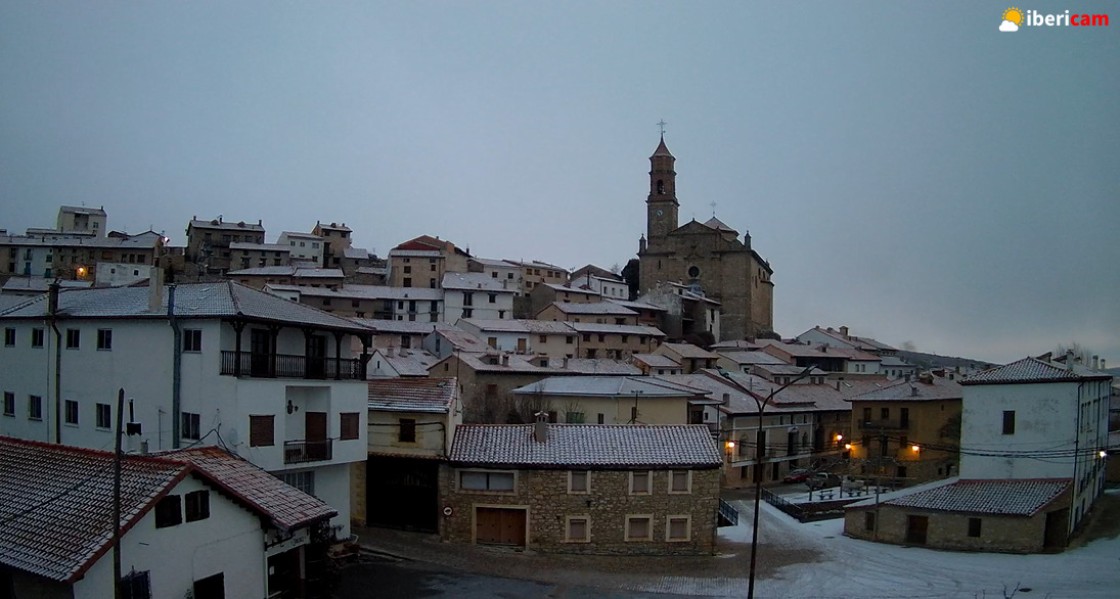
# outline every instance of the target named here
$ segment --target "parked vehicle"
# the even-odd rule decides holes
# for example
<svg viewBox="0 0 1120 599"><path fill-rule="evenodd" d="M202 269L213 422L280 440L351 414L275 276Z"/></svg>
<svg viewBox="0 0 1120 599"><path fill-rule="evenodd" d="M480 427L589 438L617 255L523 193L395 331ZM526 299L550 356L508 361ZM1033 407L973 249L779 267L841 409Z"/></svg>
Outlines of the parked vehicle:
<svg viewBox="0 0 1120 599"><path fill-rule="evenodd" d="M811 469L796 469L789 472L783 479L783 483L795 483L807 481L814 473Z"/></svg>
<svg viewBox="0 0 1120 599"><path fill-rule="evenodd" d="M835 474L823 472L814 472L805 482L815 489L836 487L841 485L841 479Z"/></svg>

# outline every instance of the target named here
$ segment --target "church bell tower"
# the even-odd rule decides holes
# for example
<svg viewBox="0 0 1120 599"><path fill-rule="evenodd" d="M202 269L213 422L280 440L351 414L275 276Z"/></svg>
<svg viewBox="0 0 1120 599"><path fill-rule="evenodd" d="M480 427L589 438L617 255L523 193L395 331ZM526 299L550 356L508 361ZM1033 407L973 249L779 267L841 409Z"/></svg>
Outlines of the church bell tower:
<svg viewBox="0 0 1120 599"><path fill-rule="evenodd" d="M675 174L674 167L675 159L666 147L662 133L659 145L650 158L651 168L650 173L650 189L647 201L647 239L651 240L663 237L678 227L678 211L679 205L675 193Z"/></svg>

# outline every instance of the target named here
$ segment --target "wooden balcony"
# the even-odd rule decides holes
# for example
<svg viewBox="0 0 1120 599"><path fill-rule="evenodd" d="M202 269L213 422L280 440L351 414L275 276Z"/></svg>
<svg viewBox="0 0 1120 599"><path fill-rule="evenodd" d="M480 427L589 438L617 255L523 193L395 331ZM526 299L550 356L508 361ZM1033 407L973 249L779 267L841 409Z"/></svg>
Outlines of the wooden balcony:
<svg viewBox="0 0 1120 599"><path fill-rule="evenodd" d="M264 378L285 378L351 380L365 380L365 363L359 359L339 359L328 357L311 357L298 355L276 354L261 354L249 352L222 351L220 375L225 375Z"/></svg>

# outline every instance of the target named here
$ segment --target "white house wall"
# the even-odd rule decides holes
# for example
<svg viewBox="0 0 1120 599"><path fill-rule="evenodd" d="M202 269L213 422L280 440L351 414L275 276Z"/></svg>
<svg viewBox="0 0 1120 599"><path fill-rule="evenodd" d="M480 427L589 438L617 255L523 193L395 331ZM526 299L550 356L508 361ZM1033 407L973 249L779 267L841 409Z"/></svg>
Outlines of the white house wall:
<svg viewBox="0 0 1120 599"><path fill-rule="evenodd" d="M191 595L194 581L224 572L225 597L264 597L266 581L263 531L258 516L192 477L187 477L171 493L183 496L190 491L210 489L210 518L157 529L155 525L155 509L151 510L124 535L121 545L121 559L122 573L149 571L153 599L177 599ZM111 553L105 553L74 587L74 599L102 599L112 596L113 564Z"/></svg>

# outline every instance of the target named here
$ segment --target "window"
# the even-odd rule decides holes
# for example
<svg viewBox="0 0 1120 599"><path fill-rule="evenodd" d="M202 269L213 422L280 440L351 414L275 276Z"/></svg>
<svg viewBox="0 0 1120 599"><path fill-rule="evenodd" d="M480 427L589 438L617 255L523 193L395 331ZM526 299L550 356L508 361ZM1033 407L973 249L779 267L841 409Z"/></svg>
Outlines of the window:
<svg viewBox="0 0 1120 599"><path fill-rule="evenodd" d="M469 308L464 308L462 314L463 318L471 318L473 315L473 309Z"/></svg>
<svg viewBox="0 0 1120 599"><path fill-rule="evenodd" d="M590 471L569 471L568 476L568 494L587 494L590 490Z"/></svg>
<svg viewBox="0 0 1120 599"><path fill-rule="evenodd" d="M139 572L133 571L121 577L121 599L151 599L151 592L149 575L148 571Z"/></svg>
<svg viewBox="0 0 1120 599"><path fill-rule="evenodd" d="M404 277L402 282L402 286L405 287L411 287L412 285L412 278L410 277Z"/></svg>
<svg viewBox="0 0 1120 599"><path fill-rule="evenodd" d="M15 416L15 394L11 392L4 392L3 397L3 416Z"/></svg>
<svg viewBox="0 0 1120 599"><path fill-rule="evenodd" d="M360 413L340 413L340 440L353 440L359 438L360 420Z"/></svg>
<svg viewBox="0 0 1120 599"><path fill-rule="evenodd" d="M570 344L569 345L574 343L574 337L570 335L569 335L565 337L565 340L566 344Z"/></svg>
<svg viewBox="0 0 1120 599"><path fill-rule="evenodd" d="M79 418L78 405L77 401L71 400L65 400L65 423L75 425L79 424Z"/></svg>
<svg viewBox="0 0 1120 599"><path fill-rule="evenodd" d="M583 424L585 421L585 415L581 412L574 412L570 411L565 413L565 422L569 424ZM547 359L542 359L542 366L547 367Z"/></svg>
<svg viewBox="0 0 1120 599"><path fill-rule="evenodd" d="M687 515L671 515L667 517L666 528L666 541L671 542L690 541L691 516Z"/></svg>
<svg viewBox="0 0 1120 599"><path fill-rule="evenodd" d="M490 304L496 303L496 294L494 293L489 293L488 296L488 303L492 303Z"/></svg>
<svg viewBox="0 0 1120 599"><path fill-rule="evenodd" d="M583 336L583 341L586 342L590 342L591 340L591 335L588 333L584 333Z"/></svg>
<svg viewBox="0 0 1120 599"><path fill-rule="evenodd" d="M250 415L250 447L274 446L274 415Z"/></svg>
<svg viewBox="0 0 1120 599"><path fill-rule="evenodd" d="M98 403L95 405L96 413L96 428L109 429L112 427L111 418L111 408L109 404L102 403Z"/></svg>
<svg viewBox="0 0 1120 599"><path fill-rule="evenodd" d="M460 470L459 483L460 490L501 492L512 493L515 489L515 472L484 471Z"/></svg>
<svg viewBox="0 0 1120 599"><path fill-rule="evenodd" d="M32 347L44 347L45 333L43 328L33 328L32 331L31 343Z"/></svg>
<svg viewBox="0 0 1120 599"><path fill-rule="evenodd" d="M625 527L625 541L648 541L652 540L652 516L648 515L633 515L627 517Z"/></svg>
<svg viewBox="0 0 1120 599"><path fill-rule="evenodd" d="M67 329L66 334L66 343L65 347L68 349L78 349L80 346L80 330L76 329Z"/></svg>
<svg viewBox="0 0 1120 599"><path fill-rule="evenodd" d="M1003 411L1002 430L1002 434L1007 435L1011 435L1015 433L1015 411Z"/></svg>
<svg viewBox="0 0 1120 599"><path fill-rule="evenodd" d="M630 481L629 490L630 494L651 494L651 489L652 473L649 471L632 471L630 474Z"/></svg>
<svg viewBox="0 0 1120 599"><path fill-rule="evenodd" d="M16 328L5 328L4 341L4 345L8 347L15 346L16 342Z"/></svg>
<svg viewBox="0 0 1120 599"><path fill-rule="evenodd" d="M190 522L205 519L210 516L210 512L209 491L205 490L190 492L185 495L185 502L186 522Z"/></svg>
<svg viewBox="0 0 1120 599"><path fill-rule="evenodd" d="M590 520L588 516L568 516L567 521L565 539L568 542L590 542Z"/></svg>
<svg viewBox="0 0 1120 599"><path fill-rule="evenodd" d="M686 494L691 492L691 471L685 470L673 470L669 472L669 485L668 492L671 494Z"/></svg>
<svg viewBox="0 0 1120 599"><path fill-rule="evenodd" d="M968 536L977 538L981 536L982 526L982 522L981 518L969 518L968 523Z"/></svg>
<svg viewBox="0 0 1120 599"><path fill-rule="evenodd" d="M301 471L303 472L284 473L280 475L281 480L285 483L309 495L315 495L315 482L314 471Z"/></svg>
<svg viewBox="0 0 1120 599"><path fill-rule="evenodd" d="M473 292L463 292L463 306L473 306Z"/></svg>
<svg viewBox="0 0 1120 599"><path fill-rule="evenodd" d="M890 409L885 407L880 409L880 417L883 421L889 419L889 413Z"/></svg>
<svg viewBox="0 0 1120 599"><path fill-rule="evenodd" d="M196 413L181 412L181 427L180 434L181 438L191 440L196 440L200 439L200 415Z"/></svg>
<svg viewBox="0 0 1120 599"><path fill-rule="evenodd" d="M547 341L547 335L542 335L539 335L539 342L542 343L546 343Z"/></svg>
<svg viewBox="0 0 1120 599"><path fill-rule="evenodd" d="M155 509L156 528L163 528L177 525L182 522L182 515L180 506L181 500L180 496L176 495L167 495L157 503Z"/></svg>
<svg viewBox="0 0 1120 599"><path fill-rule="evenodd" d="M411 274L411 266L404 266L403 268L403 272L406 274Z"/></svg>
<svg viewBox="0 0 1120 599"><path fill-rule="evenodd" d="M871 420L871 408L869 407L865 407L862 412L863 414L863 421L866 422L870 422Z"/></svg>
<svg viewBox="0 0 1120 599"><path fill-rule="evenodd" d="M403 418L399 420L399 432L398 441L412 443L416 442L416 420Z"/></svg>
<svg viewBox="0 0 1120 599"><path fill-rule="evenodd" d="M865 531L869 532L873 532L875 529L875 513L870 511L865 513L864 520L864 527Z"/></svg>
<svg viewBox="0 0 1120 599"><path fill-rule="evenodd" d="M97 350L111 350L112 346L112 329L98 329L97 334Z"/></svg>
<svg viewBox="0 0 1120 599"><path fill-rule="evenodd" d="M34 420L42 420L42 399L40 396L32 395L29 396L28 409L28 418Z"/></svg>

